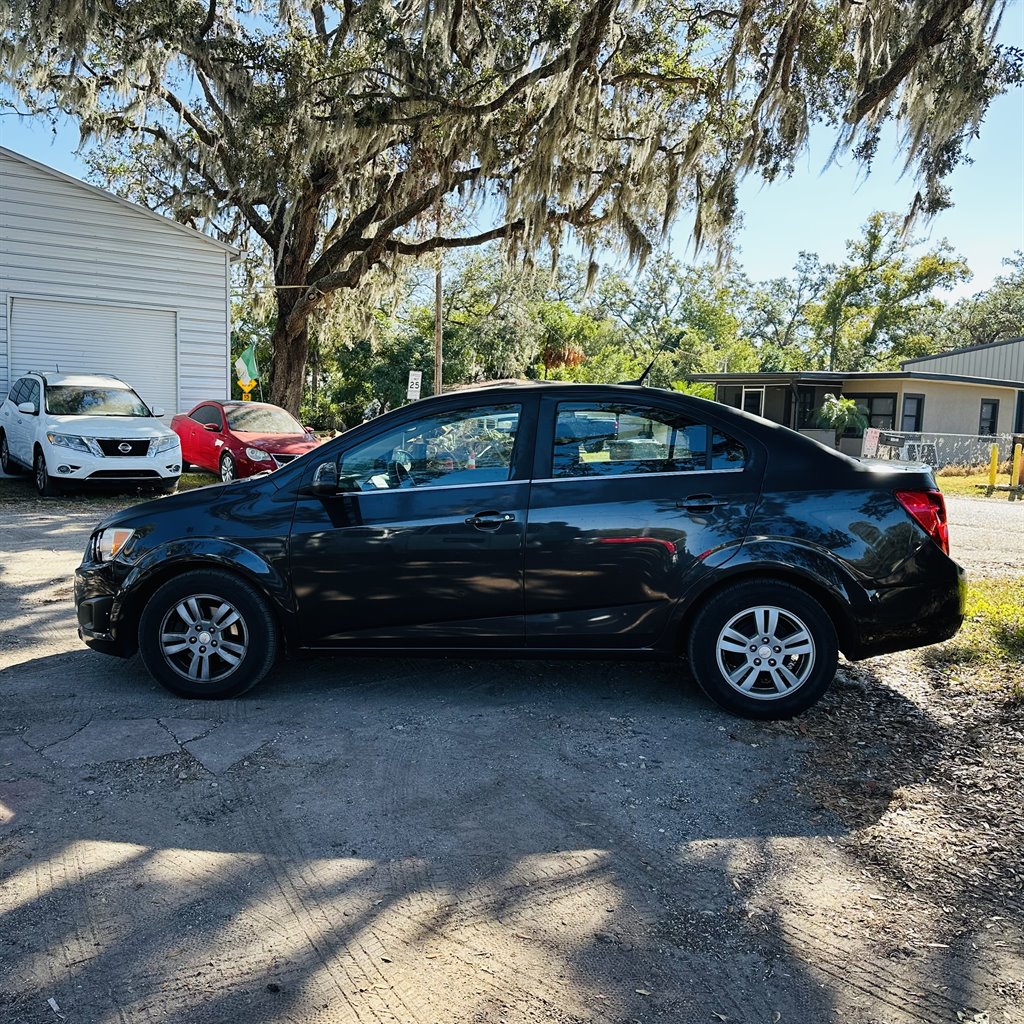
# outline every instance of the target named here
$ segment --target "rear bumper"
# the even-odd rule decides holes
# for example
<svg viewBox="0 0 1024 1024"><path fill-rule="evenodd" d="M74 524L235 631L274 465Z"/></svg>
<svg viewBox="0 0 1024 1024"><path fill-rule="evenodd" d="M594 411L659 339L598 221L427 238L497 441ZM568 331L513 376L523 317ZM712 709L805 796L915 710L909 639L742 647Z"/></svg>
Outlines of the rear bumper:
<svg viewBox="0 0 1024 1024"><path fill-rule="evenodd" d="M966 578L962 567L948 558L948 578L945 582L886 588L872 593L869 598L867 614L859 617L856 634L843 653L853 661L884 654L939 643L955 635L963 622L966 602Z"/></svg>

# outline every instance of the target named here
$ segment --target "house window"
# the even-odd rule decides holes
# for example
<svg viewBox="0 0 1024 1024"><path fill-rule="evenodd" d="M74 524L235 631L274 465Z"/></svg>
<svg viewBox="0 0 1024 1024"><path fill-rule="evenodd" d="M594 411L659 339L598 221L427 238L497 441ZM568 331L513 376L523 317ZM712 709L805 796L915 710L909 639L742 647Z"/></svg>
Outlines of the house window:
<svg viewBox="0 0 1024 1024"><path fill-rule="evenodd" d="M994 435L997 431L999 401L992 399L981 399L981 405L979 431L979 435Z"/></svg>
<svg viewBox="0 0 1024 1024"><path fill-rule="evenodd" d="M763 387L755 388L749 388L743 387L742 406L743 411L759 416L763 416L764 401L765 391Z"/></svg>
<svg viewBox="0 0 1024 1024"><path fill-rule="evenodd" d="M916 433L923 431L923 420L924 396L906 394L903 399L901 426L901 432Z"/></svg>
<svg viewBox="0 0 1024 1024"><path fill-rule="evenodd" d="M854 400L858 408L864 415L867 421L867 426L879 428L883 430L892 430L895 422L897 400L894 393L886 394L864 394L850 395ZM848 428L844 433L845 437L859 438L863 435L862 429Z"/></svg>

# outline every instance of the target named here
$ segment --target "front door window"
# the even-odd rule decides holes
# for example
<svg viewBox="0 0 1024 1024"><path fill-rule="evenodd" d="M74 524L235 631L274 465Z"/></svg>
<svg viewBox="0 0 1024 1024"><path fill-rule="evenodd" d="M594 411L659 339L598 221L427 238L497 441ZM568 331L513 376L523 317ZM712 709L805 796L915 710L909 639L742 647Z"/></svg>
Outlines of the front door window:
<svg viewBox="0 0 1024 1024"><path fill-rule="evenodd" d="M452 486L501 482L511 479L515 443L520 417L520 406L510 404L433 414L396 428L346 452L338 465L341 488L348 491L378 491L398 488Z"/></svg>

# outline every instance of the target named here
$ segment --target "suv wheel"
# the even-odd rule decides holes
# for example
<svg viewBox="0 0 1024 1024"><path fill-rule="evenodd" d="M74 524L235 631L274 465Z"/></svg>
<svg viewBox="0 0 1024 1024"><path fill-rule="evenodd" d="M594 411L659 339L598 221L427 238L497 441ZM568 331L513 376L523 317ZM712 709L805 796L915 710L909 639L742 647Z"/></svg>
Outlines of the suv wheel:
<svg viewBox="0 0 1024 1024"><path fill-rule="evenodd" d="M235 478L236 469L233 457L226 452L220 459L220 474L222 482L227 483L232 482Z"/></svg>
<svg viewBox="0 0 1024 1024"><path fill-rule="evenodd" d="M216 570L199 570L183 574L160 587L146 604L139 624L139 652L150 674L167 689L185 697L218 699L239 696L262 680L274 663L278 649L277 627L266 601L255 588L232 574Z"/></svg>
<svg viewBox="0 0 1024 1024"><path fill-rule="evenodd" d="M11 456L8 442L5 431L0 430L0 467L5 474L10 475L14 475L20 471L20 467L15 463Z"/></svg>
<svg viewBox="0 0 1024 1024"><path fill-rule="evenodd" d="M838 658L838 643L834 624L822 606L803 590L791 584L774 580L756 579L737 583L716 594L695 617L688 641L690 668L704 692L725 709L749 718L780 719L795 716L815 704L827 690L835 675Z"/></svg>
<svg viewBox="0 0 1024 1024"><path fill-rule="evenodd" d="M49 476L43 452L37 448L35 453L33 469L34 482L39 495L45 497L53 497L60 494L60 486Z"/></svg>

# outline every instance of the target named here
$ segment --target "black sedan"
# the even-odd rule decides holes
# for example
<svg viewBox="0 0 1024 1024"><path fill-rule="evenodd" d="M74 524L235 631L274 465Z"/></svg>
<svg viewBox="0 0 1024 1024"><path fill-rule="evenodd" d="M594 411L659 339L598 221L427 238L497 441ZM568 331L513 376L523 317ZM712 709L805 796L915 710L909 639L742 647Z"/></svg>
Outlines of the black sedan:
<svg viewBox="0 0 1024 1024"><path fill-rule="evenodd" d="M705 693L733 712L760 718L792 716L819 700L834 678L839 651L853 660L952 637L963 619L963 570L949 557L944 501L929 470L862 463L760 418L692 397L642 387L535 384L485 387L419 401L359 427L269 475L147 502L111 516L94 532L75 580L80 634L90 648L125 657L137 650L156 680L187 697L221 698L242 694L265 676L283 647L383 653L516 653L548 656L685 657Z"/></svg>

